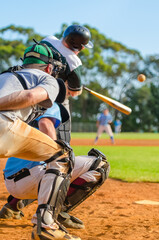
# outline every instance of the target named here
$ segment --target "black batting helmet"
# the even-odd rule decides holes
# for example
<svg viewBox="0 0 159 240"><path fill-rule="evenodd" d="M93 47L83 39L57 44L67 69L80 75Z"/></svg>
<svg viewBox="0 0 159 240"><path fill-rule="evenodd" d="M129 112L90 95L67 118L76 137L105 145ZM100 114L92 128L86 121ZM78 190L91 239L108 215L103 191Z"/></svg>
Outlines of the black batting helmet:
<svg viewBox="0 0 159 240"><path fill-rule="evenodd" d="M78 25L71 25L65 31L64 30L63 37L65 41L68 45L71 50L75 51L79 51L81 50L83 46L87 48L93 48L93 44L90 40L91 36L90 31L85 27Z"/></svg>

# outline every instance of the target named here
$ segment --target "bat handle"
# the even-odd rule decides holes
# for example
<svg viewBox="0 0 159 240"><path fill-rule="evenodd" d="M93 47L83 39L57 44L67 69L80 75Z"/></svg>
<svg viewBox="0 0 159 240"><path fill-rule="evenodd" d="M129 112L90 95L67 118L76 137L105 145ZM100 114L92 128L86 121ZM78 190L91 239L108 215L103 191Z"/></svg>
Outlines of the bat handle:
<svg viewBox="0 0 159 240"><path fill-rule="evenodd" d="M84 89L89 92L90 92L92 91L88 88L84 86L83 85L83 89Z"/></svg>

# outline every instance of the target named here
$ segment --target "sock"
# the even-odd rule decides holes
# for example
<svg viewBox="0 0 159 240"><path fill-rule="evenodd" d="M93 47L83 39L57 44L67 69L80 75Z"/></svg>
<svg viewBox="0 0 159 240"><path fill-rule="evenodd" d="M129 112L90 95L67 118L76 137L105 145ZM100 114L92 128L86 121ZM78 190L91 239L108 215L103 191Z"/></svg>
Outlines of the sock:
<svg viewBox="0 0 159 240"><path fill-rule="evenodd" d="M95 143L98 139L98 138L97 136L95 139Z"/></svg>
<svg viewBox="0 0 159 240"><path fill-rule="evenodd" d="M87 182L83 179L79 177L73 181L72 184L81 186L85 183ZM67 196L69 196L76 191L76 188L72 187L71 188L71 184L70 186L67 194Z"/></svg>
<svg viewBox="0 0 159 240"><path fill-rule="evenodd" d="M19 211L17 208L17 202L21 199L13 198L9 203L9 204L12 208L13 210L18 211Z"/></svg>
<svg viewBox="0 0 159 240"><path fill-rule="evenodd" d="M110 138L112 143L114 143L114 137L112 135Z"/></svg>

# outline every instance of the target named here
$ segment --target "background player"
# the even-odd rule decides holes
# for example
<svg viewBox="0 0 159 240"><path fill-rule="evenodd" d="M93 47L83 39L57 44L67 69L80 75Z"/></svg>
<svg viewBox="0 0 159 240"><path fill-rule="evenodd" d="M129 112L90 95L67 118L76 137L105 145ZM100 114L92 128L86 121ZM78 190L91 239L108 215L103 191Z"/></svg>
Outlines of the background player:
<svg viewBox="0 0 159 240"><path fill-rule="evenodd" d="M121 130L122 122L118 119L117 118L114 122L114 130L116 134L121 132Z"/></svg>
<svg viewBox="0 0 159 240"><path fill-rule="evenodd" d="M101 114L99 116L96 123L97 129L97 135L95 139L94 144L97 144L99 138L104 131L109 135L110 139L112 144L114 144L114 138L112 130L110 124L111 124L113 119L112 120L112 115L110 114L108 109L106 107Z"/></svg>

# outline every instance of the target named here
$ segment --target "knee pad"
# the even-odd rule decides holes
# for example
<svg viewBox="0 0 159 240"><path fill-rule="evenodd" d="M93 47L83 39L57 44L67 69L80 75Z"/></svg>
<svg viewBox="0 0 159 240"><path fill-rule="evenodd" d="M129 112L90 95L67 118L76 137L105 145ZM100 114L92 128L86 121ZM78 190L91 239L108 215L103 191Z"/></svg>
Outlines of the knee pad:
<svg viewBox="0 0 159 240"><path fill-rule="evenodd" d="M96 149L93 148L88 152L88 156L96 156L96 158L92 164L89 170L89 171L94 170L95 170L101 174L101 180L99 180L103 183L108 177L110 169L110 166L105 155L100 151Z"/></svg>
<svg viewBox="0 0 159 240"><path fill-rule="evenodd" d="M88 153L88 156L93 156L100 157L103 159L101 160L106 160L106 156L100 151L96 149L92 148Z"/></svg>
<svg viewBox="0 0 159 240"><path fill-rule="evenodd" d="M59 213L60 213L63 204L66 197L70 182L71 173L74 166L74 159L75 159L73 151L69 144L67 142L60 140L56 140L57 144L61 145L61 150L49 159L44 162L49 163L53 161L59 162L63 169L63 167L67 166L67 170L64 174L64 172L60 172L58 169L51 167L47 169L41 181L39 189L39 198L41 198L41 202L45 201L45 204L41 204L39 205L37 210L38 228L38 232L40 233L41 226L41 222L42 222L47 225L49 225L56 221ZM46 195L48 191L48 196L44 196L44 192ZM48 190L47 192L47 188L48 186Z"/></svg>
<svg viewBox="0 0 159 240"><path fill-rule="evenodd" d="M75 180L70 185L70 189L72 188L73 190L71 194L67 195L67 197L64 204L64 210L68 212L72 210L80 204L97 190L105 181L108 177L110 169L110 166L106 159L106 156L102 153L99 151L95 149L91 149L88 153L89 156L96 156L96 158L88 171L90 171L94 170L100 173L101 175L100 179L96 182L87 182L83 180L85 179L80 179L80 177Z"/></svg>

